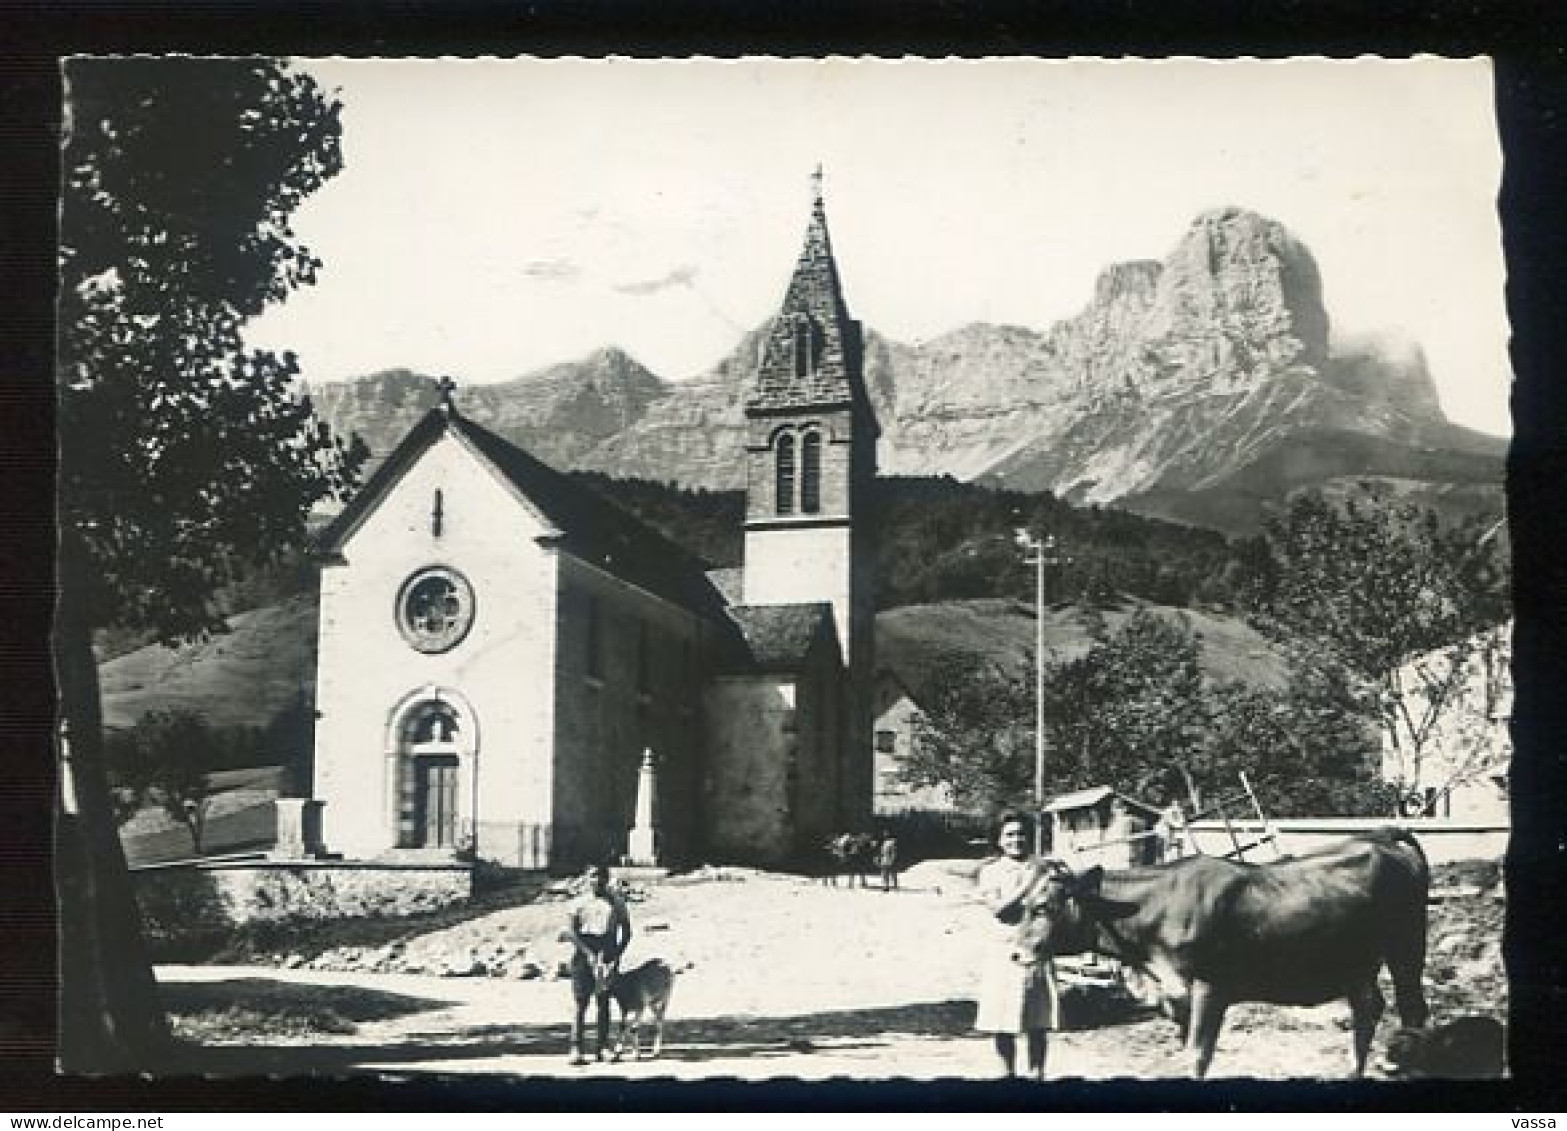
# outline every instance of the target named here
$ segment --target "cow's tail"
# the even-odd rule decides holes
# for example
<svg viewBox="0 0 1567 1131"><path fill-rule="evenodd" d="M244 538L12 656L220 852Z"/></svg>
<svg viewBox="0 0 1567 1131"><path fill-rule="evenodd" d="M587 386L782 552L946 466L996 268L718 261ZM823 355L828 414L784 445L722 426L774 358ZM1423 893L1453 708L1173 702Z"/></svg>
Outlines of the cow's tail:
<svg viewBox="0 0 1567 1131"><path fill-rule="evenodd" d="M1423 1027L1428 1019L1429 1011L1423 992L1423 979L1427 940L1427 905L1429 896L1430 874L1428 859L1417 838L1405 828L1388 829L1389 838L1409 873L1404 898L1393 898L1384 910L1387 917L1386 961L1394 984L1396 1005L1404 1026Z"/></svg>
<svg viewBox="0 0 1567 1131"><path fill-rule="evenodd" d="M1390 838L1395 844L1408 850L1416 865L1416 870L1429 884L1429 862L1423 847L1416 836L1406 828L1392 827L1387 830Z"/></svg>

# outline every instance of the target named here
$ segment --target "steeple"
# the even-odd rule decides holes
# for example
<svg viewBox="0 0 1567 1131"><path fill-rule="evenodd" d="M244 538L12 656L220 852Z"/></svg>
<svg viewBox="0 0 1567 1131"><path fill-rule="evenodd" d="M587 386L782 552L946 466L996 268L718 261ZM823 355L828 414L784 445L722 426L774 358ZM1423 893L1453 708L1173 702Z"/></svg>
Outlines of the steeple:
<svg viewBox="0 0 1567 1131"><path fill-rule="evenodd" d="M762 339L755 379L745 398L747 491L743 585L744 603L753 610L829 604L845 674L837 707L819 714L822 726L837 717L837 733L816 736L837 750L829 775L814 786L838 797L837 823L842 827L858 827L871 813L872 696L874 681L874 534L867 513L876 473L877 422L863 379L862 329L845 304L828 229L820 167L811 178L811 199L804 244L778 313Z"/></svg>
<svg viewBox="0 0 1567 1131"><path fill-rule="evenodd" d="M832 249L826 216L820 165L812 176L812 200L803 247L780 309L761 349L756 381L746 403L749 410L789 410L846 405L863 396L859 378L861 340L859 325L848 314Z"/></svg>

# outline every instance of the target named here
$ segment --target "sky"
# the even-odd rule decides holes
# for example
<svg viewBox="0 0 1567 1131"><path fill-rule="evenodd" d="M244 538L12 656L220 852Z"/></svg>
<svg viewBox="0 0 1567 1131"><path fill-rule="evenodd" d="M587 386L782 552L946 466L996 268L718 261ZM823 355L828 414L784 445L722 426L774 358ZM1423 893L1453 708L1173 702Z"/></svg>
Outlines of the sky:
<svg viewBox="0 0 1567 1131"><path fill-rule="evenodd" d="M252 342L296 351L307 380L336 380L400 366L476 384L505 380L615 344L668 380L704 372L777 310L804 235L814 170L821 165L830 230L851 313L877 332L912 345L976 321L1044 328L1083 309L1099 273L1113 261L1166 257L1201 211L1236 204L1280 221L1315 253L1335 334L1387 333L1422 346L1449 418L1497 435L1509 432L1504 277L1496 202L1501 172L1489 66L1482 60L1103 61L815 60L670 61L528 60L299 60L343 105L344 169L294 214L296 232L325 261L321 279L255 323Z"/></svg>

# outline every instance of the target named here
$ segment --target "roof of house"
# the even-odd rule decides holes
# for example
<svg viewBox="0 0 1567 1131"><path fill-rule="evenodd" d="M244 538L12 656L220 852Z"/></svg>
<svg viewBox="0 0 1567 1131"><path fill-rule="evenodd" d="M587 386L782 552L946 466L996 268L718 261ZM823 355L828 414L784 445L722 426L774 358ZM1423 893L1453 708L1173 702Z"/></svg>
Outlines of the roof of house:
<svg viewBox="0 0 1567 1131"><path fill-rule="evenodd" d="M526 501L552 530L547 536L568 553L646 591L713 619L721 617L724 601L704 572L706 564L580 481L558 471L452 409L437 406L421 419L317 540L318 553L334 554L408 469L444 434L451 432L491 465Z"/></svg>
<svg viewBox="0 0 1567 1131"><path fill-rule="evenodd" d="M831 604L826 602L769 606L734 606L726 610L739 631L739 649L729 657L731 670L775 672L800 670L813 646L820 640L836 643L836 628Z"/></svg>
<svg viewBox="0 0 1567 1131"><path fill-rule="evenodd" d="M1109 798L1114 797L1118 798L1132 808L1140 810L1149 815L1159 815L1159 809L1120 793L1108 786L1099 786L1059 795L1045 804L1043 808L1044 812L1059 812L1092 807Z"/></svg>

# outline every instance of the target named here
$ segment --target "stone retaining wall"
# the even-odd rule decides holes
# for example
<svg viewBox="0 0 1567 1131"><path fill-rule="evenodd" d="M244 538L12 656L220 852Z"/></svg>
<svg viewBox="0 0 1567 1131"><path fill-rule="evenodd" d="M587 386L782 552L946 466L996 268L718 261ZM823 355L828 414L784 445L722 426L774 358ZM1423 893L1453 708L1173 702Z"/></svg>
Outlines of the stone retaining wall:
<svg viewBox="0 0 1567 1131"><path fill-rule="evenodd" d="M321 861L276 861L259 859L143 867L133 871L133 883L149 936L154 943L212 935L246 924L372 917L391 918L432 911L467 900L472 892L472 866L453 862L407 863Z"/></svg>

